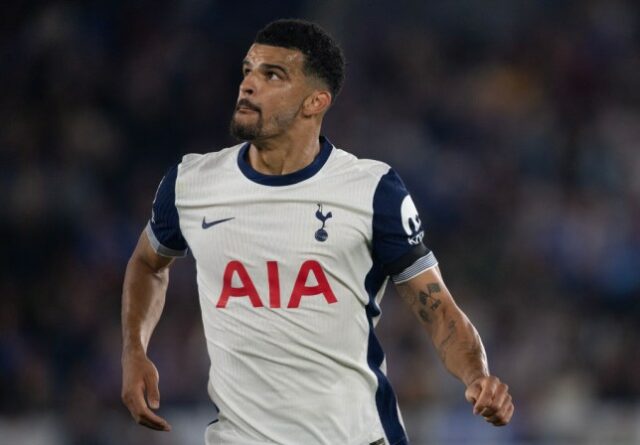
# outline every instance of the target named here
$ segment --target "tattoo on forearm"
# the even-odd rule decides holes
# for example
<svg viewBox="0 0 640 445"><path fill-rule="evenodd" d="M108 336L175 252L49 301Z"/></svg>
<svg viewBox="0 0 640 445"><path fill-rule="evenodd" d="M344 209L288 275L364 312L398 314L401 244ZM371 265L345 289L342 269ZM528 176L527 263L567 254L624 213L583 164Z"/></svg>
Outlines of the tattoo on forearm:
<svg viewBox="0 0 640 445"><path fill-rule="evenodd" d="M456 333L456 321L452 320L451 320L448 325L448 334L445 338L440 344L440 348L445 348L454 340Z"/></svg>
<svg viewBox="0 0 640 445"><path fill-rule="evenodd" d="M436 293L441 291L440 285L437 283L429 283L427 286L427 291L428 289L429 293Z"/></svg>
<svg viewBox="0 0 640 445"><path fill-rule="evenodd" d="M457 335L456 322L455 320L451 320L448 324L447 329L447 336L445 337L437 348L438 352L444 362L446 360L446 356L450 345L456 339Z"/></svg>
<svg viewBox="0 0 640 445"><path fill-rule="evenodd" d="M402 297L406 300L407 304L411 307L413 306L417 299L417 297L413 292L409 291L402 291L401 289L400 293Z"/></svg>
<svg viewBox="0 0 640 445"><path fill-rule="evenodd" d="M441 304L441 300L432 295L441 291L440 285L436 283L429 283L427 286L426 293L421 291L419 293L419 299L421 304L428 307L434 312Z"/></svg>
<svg viewBox="0 0 640 445"><path fill-rule="evenodd" d="M424 309L420 309L419 314L419 318L420 316L421 320L427 323L431 323L432 322L432 318L428 311Z"/></svg>

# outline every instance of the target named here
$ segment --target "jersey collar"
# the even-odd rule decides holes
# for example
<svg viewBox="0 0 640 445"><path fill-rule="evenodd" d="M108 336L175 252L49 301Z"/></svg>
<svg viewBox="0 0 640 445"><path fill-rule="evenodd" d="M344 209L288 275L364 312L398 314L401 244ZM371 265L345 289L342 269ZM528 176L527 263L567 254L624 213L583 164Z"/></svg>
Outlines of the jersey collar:
<svg viewBox="0 0 640 445"><path fill-rule="evenodd" d="M238 155L238 165L241 171L248 179L261 185L274 186L283 186L295 184L310 178L316 174L324 165L328 159L332 151L333 147L332 143L324 136L320 136L320 152L310 164L300 170L290 173L282 175L266 175L255 170L248 162L248 151L250 146L249 142L245 143L242 147Z"/></svg>

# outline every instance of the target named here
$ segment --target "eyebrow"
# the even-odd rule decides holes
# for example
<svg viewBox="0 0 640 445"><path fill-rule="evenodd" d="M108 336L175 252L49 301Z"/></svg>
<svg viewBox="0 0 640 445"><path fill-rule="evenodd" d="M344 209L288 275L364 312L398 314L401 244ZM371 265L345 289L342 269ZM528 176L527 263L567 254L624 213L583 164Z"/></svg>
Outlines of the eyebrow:
<svg viewBox="0 0 640 445"><path fill-rule="evenodd" d="M282 71L285 76L289 78L289 71L285 66L277 64L262 63L262 64L257 65L261 68L264 69L274 69ZM248 59L244 59L242 63L243 66L249 65L253 65L252 64Z"/></svg>

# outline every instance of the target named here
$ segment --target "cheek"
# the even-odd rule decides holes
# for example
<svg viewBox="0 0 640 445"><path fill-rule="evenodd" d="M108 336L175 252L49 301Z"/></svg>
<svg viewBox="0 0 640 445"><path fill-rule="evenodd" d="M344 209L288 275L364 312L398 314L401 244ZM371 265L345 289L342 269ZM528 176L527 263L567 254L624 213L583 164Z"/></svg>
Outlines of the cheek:
<svg viewBox="0 0 640 445"><path fill-rule="evenodd" d="M300 107L301 99L295 95L282 93L271 98L268 108L267 107L263 108L263 116L266 121L276 119L280 119L284 117L290 117L296 113Z"/></svg>
<svg viewBox="0 0 640 445"><path fill-rule="evenodd" d="M297 88L290 84L284 84L279 86L275 86L270 92L268 99L272 105L274 110L285 111L292 107L296 107L299 103L302 96L301 91Z"/></svg>
<svg viewBox="0 0 640 445"><path fill-rule="evenodd" d="M294 94L290 90L286 89L282 89L280 90L274 91L271 97L271 103L275 109L280 110L286 109L292 102L294 98Z"/></svg>

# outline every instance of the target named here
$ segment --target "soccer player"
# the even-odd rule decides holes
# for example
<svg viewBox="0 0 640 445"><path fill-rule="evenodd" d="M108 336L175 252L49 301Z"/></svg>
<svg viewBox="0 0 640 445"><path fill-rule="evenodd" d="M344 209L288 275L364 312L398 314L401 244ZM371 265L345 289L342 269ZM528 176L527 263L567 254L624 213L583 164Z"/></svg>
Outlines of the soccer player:
<svg viewBox="0 0 640 445"><path fill-rule="evenodd" d="M196 261L200 306L211 364L208 391L218 416L205 431L206 444L253 445L273 444L392 445L409 444L395 396L387 378L384 354L373 330L381 314L379 304L390 277L430 336L446 368L465 384L465 396L475 412L496 426L508 424L514 409L507 386L489 372L486 355L476 329L455 303L443 281L434 255L423 243L424 233L416 207L398 175L387 164L358 158L338 148L320 133L322 120L340 90L344 77L344 56L332 38L315 24L296 20L278 20L261 29L242 63L243 76L230 132L244 143L215 152L187 155L165 175L156 193L151 217L127 266L123 295L123 400L138 423L157 430L171 430L168 422L153 412L159 407L158 371L146 355L148 343L163 308L171 263L190 249Z"/></svg>

